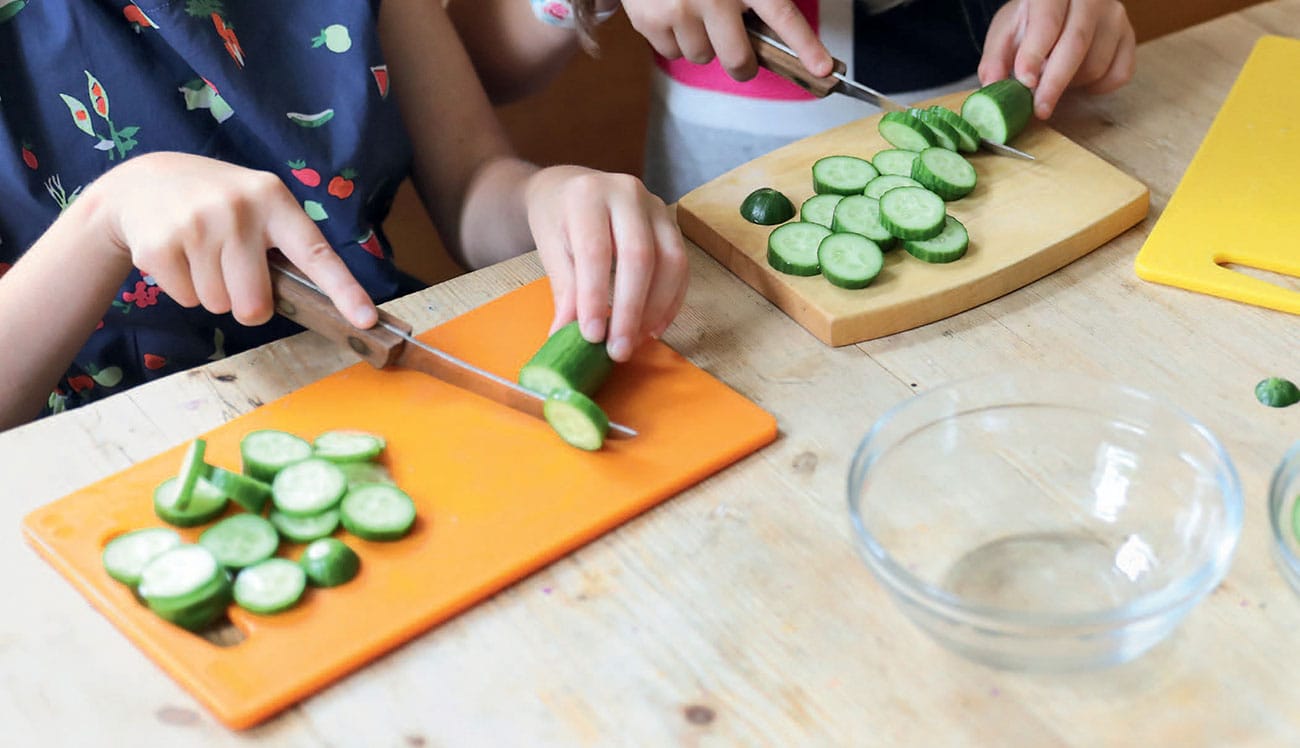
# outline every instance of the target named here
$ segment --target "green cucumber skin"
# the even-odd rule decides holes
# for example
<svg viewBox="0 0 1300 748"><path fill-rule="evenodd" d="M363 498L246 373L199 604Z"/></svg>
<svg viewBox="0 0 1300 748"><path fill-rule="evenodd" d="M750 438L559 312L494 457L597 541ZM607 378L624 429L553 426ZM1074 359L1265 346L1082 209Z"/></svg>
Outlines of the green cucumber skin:
<svg viewBox="0 0 1300 748"><path fill-rule="evenodd" d="M584 394L573 390L558 390L550 394L544 406L544 416L548 423L561 439L571 446L587 451L597 451L601 449L609 430L609 420L604 412L597 404ZM586 419L593 431L591 440L583 440L581 434L574 434L565 425L575 413L578 418Z"/></svg>
<svg viewBox="0 0 1300 748"><path fill-rule="evenodd" d="M1258 401L1265 406L1277 408L1288 407L1300 402L1300 387L1289 380L1277 377L1271 377L1261 381L1256 385L1255 394Z"/></svg>
<svg viewBox="0 0 1300 748"><path fill-rule="evenodd" d="M982 137L994 142L1004 144L1015 138L1027 125L1032 115L1033 107L1033 94L1026 86L1013 78L1009 78L991 83L971 93L963 103L961 115L979 130ZM980 125L979 119L970 117L968 107L972 100L984 99L997 108L1001 114L1003 122L1003 132L994 131Z"/></svg>
<svg viewBox="0 0 1300 748"><path fill-rule="evenodd" d="M751 223L768 226L782 224L795 216L795 207L786 195L773 188L759 188L749 194L741 204L740 213L745 220Z"/></svg>
<svg viewBox="0 0 1300 748"><path fill-rule="evenodd" d="M591 343L583 338L576 320L565 325L551 335L520 371L518 379L520 385L545 397L560 386L554 383L561 380L566 387L592 396L606 382L614 368L614 362L609 356L604 343Z"/></svg>

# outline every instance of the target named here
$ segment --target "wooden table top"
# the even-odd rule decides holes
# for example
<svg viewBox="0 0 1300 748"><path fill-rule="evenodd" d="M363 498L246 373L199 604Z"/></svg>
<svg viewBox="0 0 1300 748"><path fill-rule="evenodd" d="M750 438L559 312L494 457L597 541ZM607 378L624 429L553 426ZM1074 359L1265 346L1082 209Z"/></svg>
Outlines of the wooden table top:
<svg viewBox="0 0 1300 748"><path fill-rule="evenodd" d="M28 512L354 362L352 355L308 333L144 386L97 404L0 434L1 524L11 529L0 558L13 594L0 621L0 727L5 745L234 745L252 741L291 746L554 745L1259 745L1300 745L1300 678L1294 665L1300 605L1271 558L1265 495L1270 474L1300 431L1300 408L1270 410L1255 403L1252 387L1266 375L1298 376L1294 316L1142 282L1133 273L1134 256L1173 191L1255 41L1263 34L1300 31L1300 0L1278 0L1142 45L1135 82L1103 98L1070 97L1052 125L1151 187L1153 213L1142 224L1066 268L1007 296L945 321L857 346L827 348L698 250L685 309L665 338L670 345L777 416L778 442L466 612L257 728L237 734L226 729L137 649L20 539L19 522ZM949 654L906 620L856 555L842 491L853 448L874 419L901 400L956 378L1017 368L1072 369L1114 377L1180 403L1222 440L1240 473L1246 505L1243 536L1227 579L1162 646L1129 665L1081 675L1041 676L991 670ZM425 290L388 306L423 330L541 275L532 255Z"/></svg>

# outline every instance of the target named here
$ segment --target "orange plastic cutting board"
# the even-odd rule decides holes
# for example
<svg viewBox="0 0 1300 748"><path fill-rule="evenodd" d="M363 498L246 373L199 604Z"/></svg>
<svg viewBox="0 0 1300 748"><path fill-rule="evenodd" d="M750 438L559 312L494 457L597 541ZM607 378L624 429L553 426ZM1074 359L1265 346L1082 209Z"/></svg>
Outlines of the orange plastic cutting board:
<svg viewBox="0 0 1300 748"><path fill-rule="evenodd" d="M1300 315L1300 292L1230 268L1233 264L1300 278L1300 81L1300 40L1268 35L1258 41L1178 187L1135 260L1136 274L1143 279Z"/></svg>
<svg viewBox="0 0 1300 748"><path fill-rule="evenodd" d="M225 648L166 623L136 602L130 589L108 578L99 561L104 543L125 530L162 524L152 513L152 488L178 469L184 444L27 515L23 524L28 540L123 632L231 728L249 727L775 439L777 426L771 416L661 343L651 342L619 369L597 398L612 418L641 431L635 439L609 441L601 452L587 453L565 446L543 422L413 372L375 369L360 363L243 415L207 434L209 463L238 469L238 439L255 428L279 428L309 437L333 427L371 430L388 437L385 462L419 507L416 526L408 537L395 543L369 543L339 532L362 556L362 574L344 587L310 591L298 607L279 616L259 617L232 607L230 617L247 639ZM500 375L511 376L543 341L552 310L546 281L538 281L419 336L423 339ZM300 548L283 546L280 553L296 559Z"/></svg>
<svg viewBox="0 0 1300 748"><path fill-rule="evenodd" d="M678 218L684 234L826 344L839 346L892 334L956 314L1023 286L1083 256L1145 218L1149 204L1147 187L1042 123L1033 122L1013 143L1038 158L1033 163L983 152L969 156L979 179L974 193L948 204L948 212L966 225L972 241L966 257L947 265L925 264L900 251L887 252L884 270L866 290L846 290L831 286L823 277L798 277L775 272L766 261L766 239L772 228L747 223L737 211L746 195L759 187L773 187L785 193L797 206L813 194L810 167L820 157L841 154L868 158L890 145L877 133L879 114L832 129L766 154L687 194L678 204ZM938 98L934 102L959 110L965 93Z"/></svg>

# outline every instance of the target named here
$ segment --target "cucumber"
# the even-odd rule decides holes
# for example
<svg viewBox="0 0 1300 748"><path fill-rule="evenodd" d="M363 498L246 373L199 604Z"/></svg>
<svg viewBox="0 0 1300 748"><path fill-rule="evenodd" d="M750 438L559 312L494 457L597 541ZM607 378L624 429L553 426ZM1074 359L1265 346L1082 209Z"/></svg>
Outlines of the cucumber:
<svg viewBox="0 0 1300 748"><path fill-rule="evenodd" d="M890 175L911 177L912 164L919 153L915 151L894 148L883 150L875 154L872 159L872 163L881 175Z"/></svg>
<svg viewBox="0 0 1300 748"><path fill-rule="evenodd" d="M818 257L822 275L833 285L847 289L864 289L877 277L883 266L883 254L878 244L863 236L852 233L841 233L828 236L819 244Z"/></svg>
<svg viewBox="0 0 1300 748"><path fill-rule="evenodd" d="M577 320L562 327L549 337L532 357L521 368L517 379L520 385L545 397L555 390L562 389L576 390L588 395L594 394L604 383L612 373L614 364L603 343L590 343L582 337Z"/></svg>
<svg viewBox="0 0 1300 748"><path fill-rule="evenodd" d="M206 444L205 439L195 439L190 444L183 457L178 475L178 483L174 505L177 510L184 511L190 502L195 485L198 480L207 476L208 468L204 460Z"/></svg>
<svg viewBox="0 0 1300 748"><path fill-rule="evenodd" d="M313 452L311 444L298 436L282 431L268 429L250 432L241 440L240 447L244 473L258 480L270 483L281 469L291 464L311 457Z"/></svg>
<svg viewBox="0 0 1300 748"><path fill-rule="evenodd" d="M338 510L327 510L319 514L306 516L294 516L285 514L273 509L269 514L268 520L282 536L293 542L306 543L331 535L340 525L340 515Z"/></svg>
<svg viewBox="0 0 1300 748"><path fill-rule="evenodd" d="M332 538L322 538L311 543L305 548L298 562L310 582L317 587L332 587L344 584L355 578L359 572L361 563L359 557L354 550L338 539Z"/></svg>
<svg viewBox="0 0 1300 748"><path fill-rule="evenodd" d="M275 508L283 513L295 516L306 516L318 514L335 507L342 499L347 489L347 479L339 467L330 461L318 458L311 458L288 466L277 474L272 484L272 498Z"/></svg>
<svg viewBox="0 0 1300 748"><path fill-rule="evenodd" d="M607 416L597 404L581 392L561 389L551 393L544 404L543 413L547 422L566 443L577 448L589 451L595 451L600 449L608 432L609 424Z"/></svg>
<svg viewBox="0 0 1300 748"><path fill-rule="evenodd" d="M229 569L240 569L263 561L274 555L279 545L279 534L270 522L257 514L233 514L205 530L199 537L198 543L209 550L223 566Z"/></svg>
<svg viewBox="0 0 1300 748"><path fill-rule="evenodd" d="M383 464L370 462L362 462L360 463L346 463L339 466L347 480L349 488L359 485L371 483L387 483L392 484L396 483L387 467Z"/></svg>
<svg viewBox="0 0 1300 748"><path fill-rule="evenodd" d="M959 137L957 133L952 127L924 109L914 108L907 111L928 126L934 135L937 147L952 151L957 151Z"/></svg>
<svg viewBox="0 0 1300 748"><path fill-rule="evenodd" d="M888 112L882 116L878 123L878 131L883 138L897 149L919 151L937 144L932 129L919 119L906 112Z"/></svg>
<svg viewBox="0 0 1300 748"><path fill-rule="evenodd" d="M882 222L892 235L904 240L928 239L936 236L943 230L945 223L945 209L943 200L936 194L922 187L900 187L887 191L880 199L880 209Z"/></svg>
<svg viewBox="0 0 1300 748"><path fill-rule="evenodd" d="M929 239L903 241L903 248L915 258L930 263L949 263L961 258L967 250L969 240L967 231L962 223L951 216L945 216L943 229L937 235Z"/></svg>
<svg viewBox="0 0 1300 748"><path fill-rule="evenodd" d="M261 513L271 495L271 485L257 479L218 467L211 467L207 480L218 490L246 510L255 514Z"/></svg>
<svg viewBox="0 0 1300 748"><path fill-rule="evenodd" d="M1029 88L1013 78L1008 78L987 85L971 93L962 104L961 117L971 124L979 133L981 137L995 143L1004 144L1016 137L1027 125L1032 114L1033 96Z"/></svg>
<svg viewBox="0 0 1300 748"><path fill-rule="evenodd" d="M819 225L829 228L833 219L834 209L845 196L836 194L819 194L810 198L803 203L800 210L800 221Z"/></svg>
<svg viewBox="0 0 1300 748"><path fill-rule="evenodd" d="M241 607L256 614L268 615L278 613L293 607L301 599L306 587L307 576L301 565L282 558L271 558L241 570L233 583L233 599Z"/></svg>
<svg viewBox="0 0 1300 748"><path fill-rule="evenodd" d="M318 435L312 442L314 456L338 463L368 462L374 460L382 453L386 446L385 440L377 435L361 431L333 430Z"/></svg>
<svg viewBox="0 0 1300 748"><path fill-rule="evenodd" d="M912 178L926 188L930 190L946 201L959 199L969 194L976 187L977 177L974 167L961 155L952 151L937 147L921 151L913 166Z"/></svg>
<svg viewBox="0 0 1300 748"><path fill-rule="evenodd" d="M139 583L142 570L152 560L162 553L181 545L181 538L174 530L167 528L146 528L127 532L112 539L105 547L101 557L104 568L111 577L124 584L134 587Z"/></svg>
<svg viewBox="0 0 1300 748"><path fill-rule="evenodd" d="M863 194L868 197L879 199L885 192L898 187L921 187L922 185L910 176L884 175L869 183Z"/></svg>
<svg viewBox="0 0 1300 748"><path fill-rule="evenodd" d="M837 233L849 233L861 235L875 242L883 252L896 244L895 239L881 223L878 200L864 195L857 195L844 198L836 207L831 229Z"/></svg>
<svg viewBox="0 0 1300 748"><path fill-rule="evenodd" d="M861 194L867 183L880 174L870 162L855 156L835 155L818 159L812 166L813 191L818 194L831 194L848 195Z"/></svg>
<svg viewBox="0 0 1300 748"><path fill-rule="evenodd" d="M1283 378L1271 377L1261 381L1256 385L1255 394L1258 401L1265 406L1278 408L1288 407L1300 401L1300 390L1295 383Z"/></svg>
<svg viewBox="0 0 1300 748"><path fill-rule="evenodd" d="M772 188L759 188L750 193L742 202L740 209L740 214L746 221L760 225L776 225L787 221L795 216L795 208L789 198L779 191Z"/></svg>
<svg viewBox="0 0 1300 748"><path fill-rule="evenodd" d="M820 267L817 260L817 251L821 241L832 233L831 229L819 224L800 221L785 224L777 228L769 235L767 258L769 265L779 272L800 276L814 276L820 273Z"/></svg>
<svg viewBox="0 0 1300 748"><path fill-rule="evenodd" d="M935 105L927 109L932 115L951 127L956 132L958 139L958 150L963 152L972 153L979 149L980 141L980 135L977 129L955 112L943 106Z"/></svg>
<svg viewBox="0 0 1300 748"><path fill-rule="evenodd" d="M416 512L414 503L408 494L395 486L384 484L372 484L351 489L340 504L339 513L343 525L347 531L363 539L373 541L388 541L400 539L409 532L414 523Z"/></svg>
<svg viewBox="0 0 1300 748"><path fill-rule="evenodd" d="M155 489L153 499L155 514L164 521L176 527L191 527L207 523L223 513L227 505L227 496L203 478L196 480L188 505L182 509L177 506L177 500L180 488L180 478L174 477L166 480Z"/></svg>
<svg viewBox="0 0 1300 748"><path fill-rule="evenodd" d="M142 571L137 592L148 607L161 617L186 629L195 630L207 625L223 614L229 601L230 577L210 551L199 545L182 545L161 554L148 563Z"/></svg>

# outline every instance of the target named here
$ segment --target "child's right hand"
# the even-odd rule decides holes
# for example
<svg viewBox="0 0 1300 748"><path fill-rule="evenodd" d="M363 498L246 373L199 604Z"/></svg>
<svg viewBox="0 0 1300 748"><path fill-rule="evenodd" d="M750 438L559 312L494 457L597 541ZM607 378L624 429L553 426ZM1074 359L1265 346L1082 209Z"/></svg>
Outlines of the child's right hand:
<svg viewBox="0 0 1300 748"><path fill-rule="evenodd" d="M257 325L268 321L274 311L267 257L268 249L275 247L319 286L353 325L367 329L378 320L375 305L285 185L274 175L203 157L179 153L154 153L136 157L108 172L82 198L96 195L106 211L109 237L116 246L129 253L133 266L155 279L163 291L184 307L202 306L215 314L230 312L243 325Z"/></svg>
<svg viewBox="0 0 1300 748"><path fill-rule="evenodd" d="M716 56L724 69L735 80L746 81L758 72L754 52L743 22L743 14L750 9L793 49L809 71L819 77L831 74L833 63L829 53L800 11L790 0L623 0L623 6L634 28L644 36L659 54L668 59L685 58L697 64L707 63Z"/></svg>

